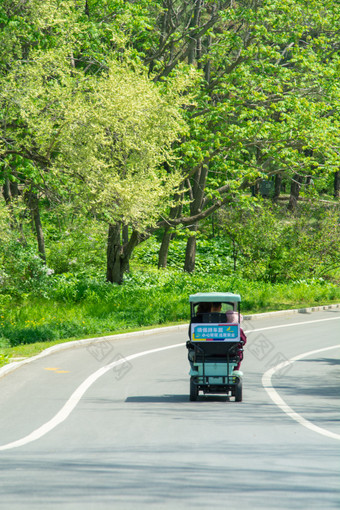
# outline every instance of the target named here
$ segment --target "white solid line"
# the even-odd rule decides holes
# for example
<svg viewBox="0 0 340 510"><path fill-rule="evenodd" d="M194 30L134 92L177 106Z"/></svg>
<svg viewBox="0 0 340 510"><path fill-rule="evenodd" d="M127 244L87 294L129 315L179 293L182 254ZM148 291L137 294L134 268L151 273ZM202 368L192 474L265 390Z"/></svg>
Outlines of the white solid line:
<svg viewBox="0 0 340 510"><path fill-rule="evenodd" d="M281 363L265 372L262 378L262 382L263 386L274 403L286 414L301 425L313 431L325 436L335 439L340 440L340 435L327 430L318 426L307 420L297 413L285 402L274 388L272 384L271 379L275 372L294 363L294 362L309 356L337 348L340 348L340 344L337 345L307 352L294 357L287 361Z"/></svg>
<svg viewBox="0 0 340 510"><path fill-rule="evenodd" d="M94 382L111 369L127 361L150 354L186 345L183 343L173 345L141 352L113 362L103 367L89 376L74 392L57 414L50 420L28 435L20 439L4 445L0 446L0 451L6 450L22 446L39 439L52 430L58 425L67 419L67 418L77 405L84 394ZM337 318L324 319L299 323L275 326L246 331L247 334L254 332L309 323L338 319ZM26 363L44 357L56 347L59 346L55 346L34 357L18 363ZM97 339L90 339L92 343ZM79 340L79 343L84 342Z"/></svg>
<svg viewBox="0 0 340 510"><path fill-rule="evenodd" d="M308 324L320 322L335 320L340 320L340 317L331 317L333 318L320 319L316 320L299 322L290 324L279 325L262 328L257 329L245 330L247 329L244 330L247 335L253 332L255 332L273 329L281 328L290 327Z"/></svg>
<svg viewBox="0 0 340 510"><path fill-rule="evenodd" d="M134 354L113 362L103 367L92 374L78 387L60 410L53 418L28 435L20 439L4 445L0 447L0 451L7 450L23 446L36 440L42 437L53 429L58 425L67 419L67 418L77 405L84 394L90 387L95 382L103 375L113 368L128 361L151 354L185 345L182 343L173 345L154 349Z"/></svg>

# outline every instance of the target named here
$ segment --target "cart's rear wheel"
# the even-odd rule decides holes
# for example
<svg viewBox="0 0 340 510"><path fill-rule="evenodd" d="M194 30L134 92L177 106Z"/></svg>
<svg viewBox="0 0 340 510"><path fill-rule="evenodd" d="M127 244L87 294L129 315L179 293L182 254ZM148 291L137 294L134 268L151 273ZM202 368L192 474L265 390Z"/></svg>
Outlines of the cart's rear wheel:
<svg viewBox="0 0 340 510"><path fill-rule="evenodd" d="M235 402L241 402L242 400L242 382L239 378L236 383L235 390Z"/></svg>
<svg viewBox="0 0 340 510"><path fill-rule="evenodd" d="M196 378L192 377L190 379L190 401L196 401L198 397L198 388L196 384L195 383L195 379Z"/></svg>

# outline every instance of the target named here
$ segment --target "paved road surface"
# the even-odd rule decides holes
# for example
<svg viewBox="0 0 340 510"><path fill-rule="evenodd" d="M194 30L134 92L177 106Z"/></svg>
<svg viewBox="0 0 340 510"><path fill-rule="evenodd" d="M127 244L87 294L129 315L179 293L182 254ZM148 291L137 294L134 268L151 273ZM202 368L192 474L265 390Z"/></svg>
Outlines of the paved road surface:
<svg viewBox="0 0 340 510"><path fill-rule="evenodd" d="M248 333L248 342L242 368L245 373L243 403L228 402L224 397L203 396L198 402L189 402L189 367L186 356L186 328L89 344L42 357L0 378L0 508L5 510L24 509L100 510L105 509L243 509L334 509L340 507L340 456L339 393L340 310L268 317L244 323Z"/></svg>

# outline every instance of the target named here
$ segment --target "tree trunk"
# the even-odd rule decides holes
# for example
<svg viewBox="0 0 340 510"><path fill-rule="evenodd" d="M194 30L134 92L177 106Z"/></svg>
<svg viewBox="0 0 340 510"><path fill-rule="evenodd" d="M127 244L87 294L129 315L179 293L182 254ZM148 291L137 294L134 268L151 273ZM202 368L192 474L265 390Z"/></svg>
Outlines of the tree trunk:
<svg viewBox="0 0 340 510"><path fill-rule="evenodd" d="M164 268L167 266L167 262L168 252L170 244L172 234L170 232L170 227L166 227L166 228L163 235L161 246L159 251L158 260L158 268Z"/></svg>
<svg viewBox="0 0 340 510"><path fill-rule="evenodd" d="M211 80L211 59L207 59L204 68L204 74L206 82L209 84ZM212 38L211 34L209 34L206 41L205 49L205 53L208 54L210 53L211 49L212 42ZM214 4L211 8L212 10L212 14L215 15L216 11L216 7Z"/></svg>
<svg viewBox="0 0 340 510"><path fill-rule="evenodd" d="M10 188L11 194L13 198L18 198L18 197L21 193L19 192L18 183L16 182L10 182Z"/></svg>
<svg viewBox="0 0 340 510"><path fill-rule="evenodd" d="M129 226L124 224L122 228L122 238L123 246L128 244L129 240ZM126 270L128 273L130 270L130 266L128 261L127 265Z"/></svg>
<svg viewBox="0 0 340 510"><path fill-rule="evenodd" d="M133 250L142 240L146 239L146 237L143 238L137 231L133 231L127 244L122 245L121 238L122 225L120 221L114 224L109 224L107 247L107 269L106 278L108 282L112 283L123 284L124 273L128 270L130 260Z"/></svg>
<svg viewBox="0 0 340 510"><path fill-rule="evenodd" d="M158 260L158 269L167 267L167 262L168 252L172 235L170 232L170 227L166 226L163 236L161 246L159 251ZM183 196L183 190L184 184L182 184L178 193L175 193L174 198L176 205L170 209L169 218L172 219L178 218L182 213L183 206L182 202Z"/></svg>
<svg viewBox="0 0 340 510"><path fill-rule="evenodd" d="M275 202L277 201L279 197L281 192L282 176L283 175L277 174L276 173L275 179L275 183L273 201Z"/></svg>
<svg viewBox="0 0 340 510"><path fill-rule="evenodd" d="M204 194L205 186L208 173L208 168L205 164L204 168L203 165L196 173L193 179L192 191L192 195L193 199L190 205L190 212L192 216L198 214L202 209ZM188 238L186 249L186 253L184 267L184 271L189 272L193 272L195 267L196 245L196 233L198 229L198 222L194 222L191 226L190 229L193 235Z"/></svg>
<svg viewBox="0 0 340 510"><path fill-rule="evenodd" d="M189 273L193 272L195 268L196 246L196 237L197 236L193 235L188 238L188 239L186 247L185 262L184 270ZM196 229L197 231L197 227L196 225Z"/></svg>
<svg viewBox="0 0 340 510"><path fill-rule="evenodd" d="M193 37L189 43L188 62L188 64L193 64L196 58L197 51L199 46L200 45L197 37ZM201 6L202 0L196 0L195 5L194 12L193 12L191 21L190 26L193 29L199 25L200 16L201 12ZM191 37L190 34L189 32L189 37Z"/></svg>
<svg viewBox="0 0 340 510"><path fill-rule="evenodd" d="M288 210L293 211L296 209L298 199L301 186L302 178L302 177L297 174L296 173L293 177L291 184L291 190L289 202L288 206Z"/></svg>
<svg viewBox="0 0 340 510"><path fill-rule="evenodd" d="M46 263L46 257L44 237L41 220L40 216L39 205L39 201L36 193L30 191L26 193L26 198L31 214L32 220L34 224L37 238L38 247L38 251L40 256L42 260Z"/></svg>
<svg viewBox="0 0 340 510"><path fill-rule="evenodd" d="M8 177L7 179L6 177L3 187L3 194L5 201L6 205L8 205L9 206L11 202L10 183Z"/></svg>
<svg viewBox="0 0 340 510"><path fill-rule="evenodd" d="M340 171L336 171L334 175L334 198L340 198Z"/></svg>
<svg viewBox="0 0 340 510"><path fill-rule="evenodd" d="M108 282L121 284L123 280L123 272L122 268L123 258L123 248L121 242L121 223L119 222L115 224L109 224L107 247L107 273L106 277Z"/></svg>

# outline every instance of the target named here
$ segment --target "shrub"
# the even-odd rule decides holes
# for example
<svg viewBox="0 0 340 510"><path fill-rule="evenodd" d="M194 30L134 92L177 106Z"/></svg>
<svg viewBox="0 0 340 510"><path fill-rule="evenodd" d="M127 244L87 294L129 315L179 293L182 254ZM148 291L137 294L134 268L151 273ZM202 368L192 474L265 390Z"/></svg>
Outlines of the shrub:
<svg viewBox="0 0 340 510"><path fill-rule="evenodd" d="M339 255L340 235L339 212L335 206L333 210L314 210L308 205L303 208L295 215L288 216L283 222L281 217L282 209L277 206L268 205L245 211L239 207L221 213L221 222L224 227L224 235L231 240L234 245L234 265L238 274L246 278L274 282L294 281L301 278L322 277L336 278L339 273L340 266Z"/></svg>

